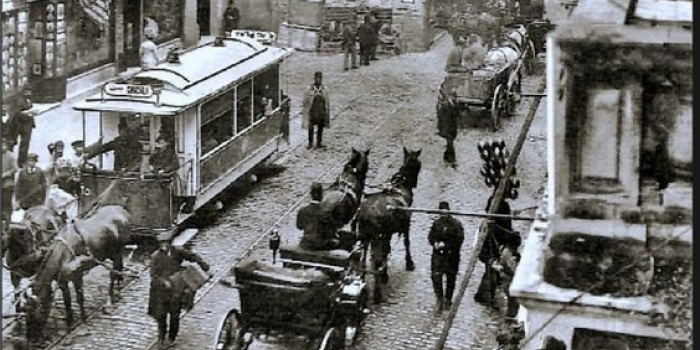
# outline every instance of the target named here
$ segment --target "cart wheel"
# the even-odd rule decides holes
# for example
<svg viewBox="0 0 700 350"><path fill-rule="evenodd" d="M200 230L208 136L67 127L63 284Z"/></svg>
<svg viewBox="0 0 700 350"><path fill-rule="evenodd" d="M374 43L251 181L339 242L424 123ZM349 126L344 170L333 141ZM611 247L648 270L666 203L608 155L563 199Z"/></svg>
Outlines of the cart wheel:
<svg viewBox="0 0 700 350"><path fill-rule="evenodd" d="M507 96L507 116L513 116L515 113L515 105L521 101L521 95L519 87L522 79L518 76L514 82L508 87Z"/></svg>
<svg viewBox="0 0 700 350"><path fill-rule="evenodd" d="M497 131L500 126L500 119L504 116L507 111L507 97L506 92L503 85L501 84L496 87L492 101L491 110L491 114L492 130Z"/></svg>
<svg viewBox="0 0 700 350"><path fill-rule="evenodd" d="M336 350L337 340L337 331L335 327L332 327L327 330L321 340L318 350Z"/></svg>
<svg viewBox="0 0 700 350"><path fill-rule="evenodd" d="M217 338L214 349L219 350L244 350L248 347L244 342L243 336L245 332L241 325L239 312L235 309L231 309L222 320L219 325L217 334Z"/></svg>

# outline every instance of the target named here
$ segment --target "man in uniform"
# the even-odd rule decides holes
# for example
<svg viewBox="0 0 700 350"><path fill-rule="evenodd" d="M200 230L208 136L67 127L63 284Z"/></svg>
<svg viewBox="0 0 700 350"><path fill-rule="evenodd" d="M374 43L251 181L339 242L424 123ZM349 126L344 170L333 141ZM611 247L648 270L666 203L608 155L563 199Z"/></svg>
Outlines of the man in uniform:
<svg viewBox="0 0 700 350"><path fill-rule="evenodd" d="M150 160L153 172L160 173L164 173L168 174L178 170L180 166L176 150L174 144L173 136L166 134L161 134L156 141L156 149Z"/></svg>
<svg viewBox="0 0 700 350"><path fill-rule="evenodd" d="M452 96L447 95L443 97L441 102L438 107L438 134L446 140L446 148L443 155L443 160L452 166L456 166L456 157L454 144L457 134L457 123L459 115ZM442 94L449 94L449 92L441 91Z"/></svg>
<svg viewBox="0 0 700 350"><path fill-rule="evenodd" d="M431 279L437 300L435 313L439 314L443 309L448 310L452 307L452 297L454 292L460 259L460 250L464 240L464 229L461 223L449 214L440 214L440 216L432 225L428 237L428 241L433 248L431 260ZM450 210L448 202L443 201L439 203L439 210ZM443 290L443 276L445 275L446 285Z"/></svg>
<svg viewBox="0 0 700 350"><path fill-rule="evenodd" d="M150 270L151 282L149 294L148 314L156 319L158 326L158 338L160 348L167 348L172 346L177 337L179 330L179 322L181 309L185 306L191 305L195 291L190 291L182 279L178 277L178 272L182 270L182 264L185 260L197 263L205 271L209 271L210 266L197 254L181 247L171 246L169 236L157 236L160 243L159 250L152 254L150 264ZM169 328L166 321L169 314ZM166 343L166 333L168 333L168 343Z"/></svg>
<svg viewBox="0 0 700 350"><path fill-rule="evenodd" d="M129 172L138 170L141 160L141 145L139 141L138 126L130 126L126 121L120 121L118 128L119 134L116 138L106 143L99 146L96 151L90 154L86 154L84 158L89 159L97 155L111 151L114 151L114 171L124 171Z"/></svg>
<svg viewBox="0 0 700 350"><path fill-rule="evenodd" d="M313 148L314 126L317 126L316 144L318 148L325 148L326 146L322 144L323 136L323 130L330 126L330 117L329 113L330 107L329 98L322 80L322 72L318 71L314 73L314 82L304 96L303 103L303 118L302 123L303 127L308 128L308 148Z"/></svg>
<svg viewBox="0 0 700 350"><path fill-rule="evenodd" d="M335 232L324 222L324 218L320 203L323 198L323 188L318 182L311 185L311 197L312 201L306 206L300 209L297 214L296 225L298 229L304 232L303 236L300 242L300 247L305 249L316 250L329 250L337 248L339 243L335 236Z"/></svg>
<svg viewBox="0 0 700 350"><path fill-rule="evenodd" d="M2 145L2 193L0 194L1 198L1 210L2 220L7 220L9 221L12 210L12 200L15 184L15 177L18 169L17 167L16 160L13 155L8 144L9 140L3 140Z"/></svg>
<svg viewBox="0 0 700 350"><path fill-rule="evenodd" d="M27 160L25 167L20 170L17 179L15 187L15 197L19 207L24 210L36 206L44 205L46 203L47 189L47 177L43 170L37 167L38 157L35 153L28 153Z"/></svg>

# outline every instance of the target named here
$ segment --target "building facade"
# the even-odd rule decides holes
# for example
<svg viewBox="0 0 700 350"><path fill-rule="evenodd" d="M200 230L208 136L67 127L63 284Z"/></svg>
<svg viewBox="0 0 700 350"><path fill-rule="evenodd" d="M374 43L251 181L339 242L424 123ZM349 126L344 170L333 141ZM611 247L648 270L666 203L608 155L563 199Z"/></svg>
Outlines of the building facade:
<svg viewBox="0 0 700 350"><path fill-rule="evenodd" d="M585 0L579 2L569 21L560 24L548 40L547 74L548 90L548 196L526 241L522 258L509 292L521 302L519 318L524 321L527 336L533 338L523 350L540 349L547 336L563 341L570 350L599 349L662 349L669 344L671 349L685 349L689 336L690 319L685 320L689 296L676 292L685 288L678 281L690 281L689 272L692 267L692 74L692 3L672 1L624 1L623 7L611 6L609 1Z"/></svg>

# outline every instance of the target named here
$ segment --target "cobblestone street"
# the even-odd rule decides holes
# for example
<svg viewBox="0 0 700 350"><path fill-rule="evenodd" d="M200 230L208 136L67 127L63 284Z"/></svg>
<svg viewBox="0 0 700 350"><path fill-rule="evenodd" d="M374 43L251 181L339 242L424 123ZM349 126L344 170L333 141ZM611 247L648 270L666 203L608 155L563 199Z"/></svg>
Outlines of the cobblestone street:
<svg viewBox="0 0 700 350"><path fill-rule="evenodd" d="M219 282L252 246L252 256L261 259L271 259L265 239L254 245L271 227L279 227L284 244L297 244L300 234L294 226L297 208L308 201L306 195L312 182L331 183L338 174L351 148L370 149L368 183L378 184L387 180L400 166L404 146L412 150L421 149L423 166L414 195L413 207L436 208L440 200L448 200L453 210L482 213L491 190L484 184L478 170L482 164L475 143L493 137L502 137L510 150L513 146L530 103L529 99L523 98L516 116L503 121L500 132L492 133L487 127L469 127L461 130L456 142L458 167L453 169L442 162L444 140L437 136L435 109L438 88L444 74L443 68L452 43L450 36L443 36L429 52L396 56L382 56L370 66L343 72L341 54L295 53L283 66L286 83L281 86L292 99L291 145L275 161L285 169L279 174L260 178L255 184L244 183L233 187L234 198L216 220L203 227L189 245L211 264L214 277L198 292L196 306L182 318L180 334L175 349L212 349L218 323L231 308L239 308L238 291ZM430 281L430 248L426 237L434 215L414 214L411 227L412 251L416 266L415 272L404 271L404 245L393 238L391 260L389 265L390 291L387 302L372 308L355 349L429 349L434 345L442 329L444 319L432 317L434 298ZM153 348L157 333L155 321L146 315L149 280L147 273L129 284L122 292L122 298L111 315L100 312L98 307L106 300L107 270L99 267L90 272L85 282L86 305L95 312L73 332L50 348L65 350L115 349L138 350ZM494 349L498 315L473 301L473 296L484 269L478 264L454 322L446 349ZM519 198L510 204L515 210L538 205L546 174L545 117L543 99L518 162L517 173L522 182ZM302 94L317 70L321 70L331 98L331 126L324 134L326 150L306 149L306 131L301 129L300 113ZM465 242L462 248L462 266L466 265L481 219L458 217L465 227ZM252 344L251 349L297 349L302 342L282 339L266 339ZM66 328L61 319L63 302L57 297L49 331L55 333ZM523 83L523 92L534 92L542 77L526 77ZM144 261L131 261L126 265L137 270L144 270ZM529 222L515 221L515 229L524 233ZM7 295L11 287L3 273L3 294ZM18 330L4 331L3 338L18 337ZM8 311L10 299L4 297L3 310ZM6 349L19 349L6 341Z"/></svg>

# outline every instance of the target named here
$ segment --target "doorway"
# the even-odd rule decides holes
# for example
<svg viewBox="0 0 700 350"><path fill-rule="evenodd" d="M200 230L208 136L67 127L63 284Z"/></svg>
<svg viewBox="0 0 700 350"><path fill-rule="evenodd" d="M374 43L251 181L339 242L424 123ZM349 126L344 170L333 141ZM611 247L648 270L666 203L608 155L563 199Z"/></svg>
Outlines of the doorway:
<svg viewBox="0 0 700 350"><path fill-rule="evenodd" d="M207 36L211 35L210 21L211 11L211 7L210 0L198 0L197 5L197 23L199 27L201 37L202 36Z"/></svg>

